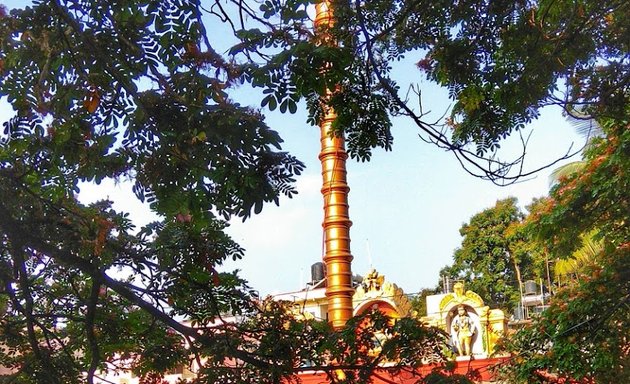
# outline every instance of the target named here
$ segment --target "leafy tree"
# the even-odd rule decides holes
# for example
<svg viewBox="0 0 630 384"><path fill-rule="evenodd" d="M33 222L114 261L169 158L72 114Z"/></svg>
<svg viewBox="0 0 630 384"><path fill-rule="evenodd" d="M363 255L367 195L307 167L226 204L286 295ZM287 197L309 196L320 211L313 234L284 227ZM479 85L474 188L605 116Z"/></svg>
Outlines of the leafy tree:
<svg viewBox="0 0 630 384"><path fill-rule="evenodd" d="M583 246L575 250L570 257L557 258L554 262L554 276L559 285L570 283L573 279L578 278L582 271L591 267L597 260L598 255L602 252L602 242L596 239L598 230L592 230L591 232L582 234L581 239ZM576 112L568 116L569 121L575 126L576 130L588 140L584 150L589 150L589 144L594 145L595 139L605 137L603 129L596 120L579 112ZM587 166L587 162L585 158L565 164L553 170L550 176L552 186L562 180L572 177L575 173L580 172Z"/></svg>
<svg viewBox="0 0 630 384"><path fill-rule="evenodd" d="M229 100L226 91L234 85L234 68L207 46L203 52L197 47L202 31L194 3L144 2L66 2L50 1L0 18L0 56L3 79L0 94L12 104L16 114L5 123L0 152L0 175L3 200L0 207L2 295L8 298L9 308L2 321L2 364L16 369L15 382L80 382L85 372L90 383L104 362L142 352L141 358L130 365L139 375L163 371L189 358L181 337L188 339L194 353L212 344L213 332L201 337L195 328L206 328L223 313L247 311L253 298L244 282L232 274L218 274L215 268L228 258L240 259L244 251L221 231L227 224L219 217L246 216L261 209L263 203L294 194L293 177L301 172L303 164L280 149L281 138L266 126L262 114ZM100 182L106 178L131 178L136 196L162 217L160 222L135 230L129 218L104 201L87 207L76 202L79 182ZM233 347L231 356L251 360L245 352ZM174 319L183 316L191 320L195 326L181 324Z"/></svg>
<svg viewBox="0 0 630 384"><path fill-rule="evenodd" d="M516 198L510 198L503 200L499 200L494 207L485 210L473 216L468 223L462 226L460 233L463 237L462 246L454 252L454 264L443 271L449 274L452 279L461 279L466 281L467 288L477 292L491 306L510 309L520 300L521 269L528 267L531 262L531 258L528 252L518 251L524 247L518 241L524 241L514 229L519 225L524 216L516 204Z"/></svg>
<svg viewBox="0 0 630 384"><path fill-rule="evenodd" d="M597 235L596 230L588 234L582 235L581 241L583 245L578 249L576 249L570 257L561 258L557 258L554 263L553 268L555 280L558 285L570 284L580 279L582 274L590 270L593 266L598 264L598 258L603 250L603 244L598 240L594 240Z"/></svg>
<svg viewBox="0 0 630 384"><path fill-rule="evenodd" d="M264 204L295 193L293 182L304 164L280 149L281 137L267 126L260 112L230 100L229 92L247 78L242 66L216 53L205 32L199 1L36 1L34 7L0 13L0 96L10 102L15 112L4 124L0 144L0 304L0 364L13 370L5 379L14 383L93 383L108 365L134 371L146 382L159 381L164 372L194 359L200 366L195 383L277 383L295 379L298 372L318 368L328 373L331 382L369 383L376 367L389 360L397 363L392 369L411 370L426 362L443 362L442 346L447 336L439 330L427 328L412 318L393 322L376 312L351 320L345 329L333 331L327 323L298 320L291 312L290 304L256 300L249 286L234 273L217 273L217 269L227 258L240 259L245 252L223 232L227 219L258 213ZM131 180L136 197L147 203L160 220L137 229L126 213L114 210L109 200L83 206L76 197L81 182L99 183L106 179ZM378 353L370 353L376 333L389 335ZM228 319L234 315L245 320L238 322Z"/></svg>
<svg viewBox="0 0 630 384"><path fill-rule="evenodd" d="M584 246L583 241L591 234L601 245L596 254L596 261L579 267L579 280L557 292L546 311L533 324L506 341L506 349L515 356L506 373L516 382L547 382L551 379L573 378L578 379L586 378L598 382L623 382L629 380L630 351L628 347L630 339L628 312L630 308L630 257L628 219L630 208L629 190L630 138L628 120L604 119L599 120L607 136L598 139L586 154L586 164L582 171L562 181L552 190L550 198L544 201L527 219L530 229L539 239L547 244L552 254L567 258Z"/></svg>
<svg viewBox="0 0 630 384"><path fill-rule="evenodd" d="M319 98L326 89L333 90L326 100L338 113L337 128L347 134L351 155L364 160L369 158L371 148L382 146L389 148L392 143L390 115L406 115L416 123L423 139L451 151L470 173L500 183L509 183L536 170L523 169L523 156L511 161L499 161L495 155L503 138L519 130L538 116L543 106L558 105L570 111L580 108L593 117L626 117L629 92L630 11L626 1L616 0L594 1L514 1L506 2L469 0L457 1L433 1L371 0L367 1L333 1L334 19L327 36L338 44L309 49L302 38L308 15L300 12L300 2L266 2L263 6L265 19L278 21L270 32L258 29L243 29L239 33L243 40L231 53L242 53L255 60L270 54L274 58L250 65L248 71L258 84L272 90L264 102L274 108L307 97L314 120L321 116ZM404 57L417 57L418 74L448 88L454 106L445 122L427 122L421 105L414 105L415 97L407 98L403 89L391 78L392 63ZM322 68L325 62L325 71L312 72L310 67ZM406 76L413 82L413 72Z"/></svg>
<svg viewBox="0 0 630 384"><path fill-rule="evenodd" d="M594 138L601 137L605 135L601 127L596 120L580 111L572 111L567 117L569 122L575 127L576 131L586 139L587 143L584 150L588 149L589 142ZM582 159L568 163L553 170L550 176L550 181L552 185L558 182L561 178L565 178L570 176L574 173L582 170L586 164L586 160Z"/></svg>
<svg viewBox="0 0 630 384"><path fill-rule="evenodd" d="M438 289L422 288L418 294L414 295L410 301L413 310L417 312L418 316L427 316L427 312L426 297L438 293Z"/></svg>
<svg viewBox="0 0 630 384"><path fill-rule="evenodd" d="M293 112L301 99L307 98L311 122L317 122L324 108L332 105L337 113L336 128L347 136L350 154L366 161L375 147L391 148L391 114L406 114L417 123L427 140L452 151L475 175L508 182L527 172L509 173L515 163L494 160L499 141L535 117L542 106L585 104L590 115L628 121L628 5L622 1L413 2L406 1L334 2L335 19L329 32L314 37L306 8L310 0L266 1L258 9L241 1L215 2L203 9L198 1L98 1L48 0L22 11L0 12L0 96L10 101L16 113L4 126L0 154L0 282L0 294L8 303L1 323L2 363L18 369L14 382L92 382L102 363L133 355L130 368L150 378L194 355L210 357L197 382L277 382L294 374L305 360L347 362L346 382L359 382L387 356L409 366L433 357L440 336L410 321L392 325L376 316L363 334L352 321L345 331L332 333L325 325L295 322L280 307L254 304L248 285L233 274L217 274L216 267L227 258L242 258L243 250L223 233L226 218L247 216L283 195L293 196L292 182L304 165L280 149L281 138L266 126L261 112L240 105L229 98L229 91L244 81L264 88L263 106ZM419 67L430 79L448 87L456 104L446 125L428 124L398 92L398 86L389 78L390 62L412 53L421 56ZM79 183L128 178L133 182L135 195L160 216L160 221L136 230L129 218L106 201L84 207L75 198ZM217 53L206 31L203 17L215 15L232 27L242 41L225 57ZM359 347L378 330L401 336L375 358ZM249 315L243 324L220 322L225 312ZM619 223L620 211L611 212L614 219L599 224L604 233ZM609 189L589 191L605 199L616 197ZM237 361L235 369L226 368L225 361ZM190 318L191 324L176 322L175 318ZM324 37L339 44L321 44ZM185 338L188 349L176 341Z"/></svg>

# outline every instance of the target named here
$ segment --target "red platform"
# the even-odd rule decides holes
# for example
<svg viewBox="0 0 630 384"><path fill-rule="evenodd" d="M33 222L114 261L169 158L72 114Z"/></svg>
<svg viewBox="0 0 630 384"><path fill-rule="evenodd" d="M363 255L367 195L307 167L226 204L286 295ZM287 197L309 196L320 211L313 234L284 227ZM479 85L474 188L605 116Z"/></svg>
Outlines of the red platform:
<svg viewBox="0 0 630 384"><path fill-rule="evenodd" d="M492 368L497 365L506 360L506 358L486 358L482 359L460 360L455 362L454 374L465 375L471 374L475 379L475 383L492 382L494 378ZM433 365L425 365L413 371L402 371L398 372L385 368L381 368L375 371L373 375L373 382L376 384L414 384L419 380L433 371L437 367ZM318 371L299 373L300 380L305 384L328 384L330 381L325 372Z"/></svg>

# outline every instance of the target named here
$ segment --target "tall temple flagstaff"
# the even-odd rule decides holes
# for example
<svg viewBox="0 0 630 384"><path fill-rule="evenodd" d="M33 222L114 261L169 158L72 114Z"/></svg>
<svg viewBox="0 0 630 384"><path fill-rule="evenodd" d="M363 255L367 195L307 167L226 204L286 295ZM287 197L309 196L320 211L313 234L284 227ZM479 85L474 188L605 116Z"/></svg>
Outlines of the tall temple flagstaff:
<svg viewBox="0 0 630 384"><path fill-rule="evenodd" d="M407 317L416 318L426 325L439 328L449 335L449 342L444 344L442 353L454 360L449 374L468 375L474 376L476 383L495 383L494 371L489 368L509 358L505 356L493 356L494 350L501 337L507 333L507 318L501 310L490 309L477 293L465 289L461 282L455 285L455 291L432 295L426 298L427 316L420 318L418 313L413 310L411 301L401 288L373 268L363 276L353 276L351 266L353 258L350 247L350 228L352 224L349 213L346 161L348 157L343 136L334 134L332 125L337 117L334 110L325 104L327 95L323 96L324 115L320 124L320 136L321 148L319 155L322 169L322 189L324 214L323 223L323 263L317 262L311 266L312 280L298 291L275 294L271 299L291 304L290 310L296 318L306 320L326 320L337 330L343 328L351 317L371 311L379 311L394 321ZM378 366L370 366L374 371L370 381L376 384L398 383L403 384L414 384L443 368L439 363L426 363L406 369L398 369L389 365L394 362L384 358ZM335 367L333 381L330 370L310 366L311 362L301 361L301 369L296 371L294 377L281 381L286 383L297 381L304 384L318 384L336 382L346 376L343 370L354 371L359 369ZM333 21L329 0L319 0L315 7L314 30L320 44L335 44L326 30ZM110 365L95 383L140 384L140 379L129 371ZM164 374L162 382L174 384L193 379L200 368L199 360L194 360L188 365L182 365L172 372ZM368 353L376 357L382 353L383 343L390 335L376 334ZM222 324L243 321L241 314L221 319ZM226 360L226 367L239 369L240 360ZM331 361L333 367L341 362Z"/></svg>
<svg viewBox="0 0 630 384"><path fill-rule="evenodd" d="M353 258L350 249L350 228L352 224L349 218L348 201L349 188L346 179L346 161L348 157L343 137L332 135L332 124L336 117L335 112L330 108L325 108L325 114L320 124L321 136L321 151L319 156L322 166L323 185L321 190L324 202L324 219L322 224L324 233L324 253L323 258L326 268L326 295L328 303L328 318L333 327L337 329L343 327L353 314L353 308L352 299L353 295L351 263ZM322 30L329 26L332 21L332 13L329 2L325 0L317 3L314 26L323 44L330 43Z"/></svg>

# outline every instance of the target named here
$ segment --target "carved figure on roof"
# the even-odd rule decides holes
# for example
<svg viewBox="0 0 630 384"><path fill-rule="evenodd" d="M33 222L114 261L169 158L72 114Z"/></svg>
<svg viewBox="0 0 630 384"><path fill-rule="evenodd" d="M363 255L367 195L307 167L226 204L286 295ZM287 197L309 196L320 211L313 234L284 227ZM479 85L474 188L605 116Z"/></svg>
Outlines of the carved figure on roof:
<svg viewBox="0 0 630 384"><path fill-rule="evenodd" d="M458 282L454 284L454 292L457 298L459 298L463 296L464 294L464 284L460 282Z"/></svg>
<svg viewBox="0 0 630 384"><path fill-rule="evenodd" d="M378 302L384 302L396 310L396 317L402 317L410 315L412 312L411 304L401 288L395 284L385 280L385 276L381 274L373 268L363 277L362 283L357 287L353 296L353 305L355 309L355 314Z"/></svg>
<svg viewBox="0 0 630 384"><path fill-rule="evenodd" d="M381 290L384 280L384 276L380 274L373 268L366 274L363 280L363 285L366 292L375 291Z"/></svg>
<svg viewBox="0 0 630 384"><path fill-rule="evenodd" d="M450 304L463 304L465 303L470 305L473 307L483 307L484 305L483 299L476 293L469 290L464 293L464 284L461 282L456 282L453 288L455 293L450 293L445 296L440 302L440 310L444 309Z"/></svg>

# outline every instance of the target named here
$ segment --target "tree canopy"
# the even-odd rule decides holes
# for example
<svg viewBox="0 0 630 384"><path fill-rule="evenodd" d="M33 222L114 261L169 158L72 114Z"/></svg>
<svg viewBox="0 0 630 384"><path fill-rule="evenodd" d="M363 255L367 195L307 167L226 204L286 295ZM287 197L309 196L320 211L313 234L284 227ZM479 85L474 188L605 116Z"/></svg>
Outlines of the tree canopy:
<svg viewBox="0 0 630 384"><path fill-rule="evenodd" d="M520 273L527 273L530 279L533 275L532 266L533 262L532 257L526 248L529 244L521 228L521 224L525 215L518 209L516 198L508 198L496 202L494 207L485 210L473 216L470 221L461 227L460 233L463 238L461 247L454 251L453 264L443 269L441 273L448 276L452 280L461 279L465 281L467 287L482 296L491 307L500 308L511 311L520 300L520 292L523 279Z"/></svg>
<svg viewBox="0 0 630 384"><path fill-rule="evenodd" d="M452 152L470 173L505 185L537 170L526 169L522 156L504 162L495 156L502 139L518 131L538 116L543 106L558 105L570 112L579 107L592 117L626 117L630 82L629 72L630 10L625 1L446 1L331 1L335 17L327 36L338 44L309 49L302 38L309 15L302 11L305 3L290 1L290 12L278 2L270 1L263 4L265 21L279 20L269 32L258 29L245 29L238 32L243 40L231 53L243 53L254 60L268 53L273 57L249 68L256 83L273 90L266 101L275 106L305 97L309 100L311 116L316 120L322 114L317 99L325 89L333 90L327 101L338 113L337 128L347 134L351 154L361 159L369 159L371 148L381 146L389 149L393 139L390 131L392 115L406 115L418 125L422 138ZM408 98L391 76L392 64L406 56L417 58L418 72L409 74L410 78L423 76L447 88L454 104L447 119L436 123L426 121L422 105L413 104L418 98ZM312 72L311 67L320 68L326 62L326 71ZM277 47L283 47L282 53L273 54Z"/></svg>
<svg viewBox="0 0 630 384"><path fill-rule="evenodd" d="M414 318L394 323L375 312L353 320L339 333L324 322L301 321L293 315L291 304L262 301L236 273L218 273L218 268L226 259L242 259L244 250L224 233L227 219L259 213L264 204L295 193L293 183L304 167L298 159L281 150L281 137L267 126L261 111L230 100L230 91L249 78L244 66L215 52L205 27L200 3L184 1L42 1L24 9L0 12L0 96L11 104L15 113L4 122L0 145L0 311L0 365L12 370L5 379L17 383L92 383L108 367L131 370L147 383L159 381L164 372L195 359L199 367L196 383L243 382L276 383L295 379L296 373L318 367L328 373L331 382L368 382L378 364L392 360L403 369L412 369L425 362L444 362L442 347L446 336L441 331L424 327ZM106 179L131 181L136 196L158 215L158 221L136 229L128 213L115 211L110 200L84 205L77 200L81 182L99 183ZM377 354L370 352L376 333L391 335ZM339 368L348 372L342 377L333 373Z"/></svg>
<svg viewBox="0 0 630 384"><path fill-rule="evenodd" d="M570 260L583 245L583 240L597 240L601 245L597 250L594 262L581 265L577 271L580 275L576 281L558 290L550 303L550 307L531 326L520 331L511 339L506 340L506 349L514 355L513 364L508 366L507 375L517 382L546 382L554 378L590 379L596 382L622 382L628 380L628 368L630 361L628 311L630 307L630 257L628 224L630 196L628 192L630 161L630 133L628 120L602 119L600 123L607 137L598 138L586 154L585 165L582 170L563 180L552 190L550 197L539 202L526 220L526 225L541 243L547 245L551 256Z"/></svg>
<svg viewBox="0 0 630 384"><path fill-rule="evenodd" d="M304 167L299 160L281 150L281 137L266 125L262 110L241 105L229 97L236 86L244 84L263 88L262 107L291 112L306 98L311 123L319 122L324 108L335 108L337 132L346 134L350 155L366 161L375 147L391 148L391 116L406 115L421 128L421 137L453 152L471 173L502 183L526 175L521 158L503 163L493 155L502 140L536 117L543 105L560 104L569 112L579 105L601 121L610 121L607 143L593 149L593 169L557 191L558 201L537 229L542 236L554 239L554 249L570 248L573 237L596 225L608 239L607 251L616 258L627 246L627 206L611 202L627 201L627 169L630 19L626 1L442 1L333 1L334 21L327 32L314 35L308 10L311 0L265 1L260 4L237 1L211 2L206 8L198 1L99 1L40 0L24 10L0 11L0 97L14 107L0 137L0 326L0 364L16 369L10 380L19 383L58 383L91 382L107 362L132 369L148 381L193 356L205 356L197 382L280 382L312 364L328 371L330 381L365 382L378 364L390 360L409 370L426 361L442 361L443 334L409 319L394 324L376 313L351 321L345 330L334 332L324 323L297 321L282 303L257 302L250 287L235 274L216 272L223 260L243 258L243 250L223 232L227 219L259 213L264 204L295 193L293 183ZM391 78L391 64L405 55L418 55L418 74L447 87L455 104L446 122L426 123L419 105L411 105ZM139 229L125 212L116 212L107 200L86 206L77 200L80 182L100 182L106 179L130 180L137 198L147 203L160 219ZM212 17L232 28L239 41L227 54L218 53L206 21ZM392 335L376 357L367 353L377 331ZM608 276L619 294L625 271L614 268ZM240 323L222 321L226 313L247 319ZM619 309L628 297L610 296ZM333 373L338 367L348 373L343 379ZM610 315L601 322L626 321ZM578 213L594 214L587 222Z"/></svg>

